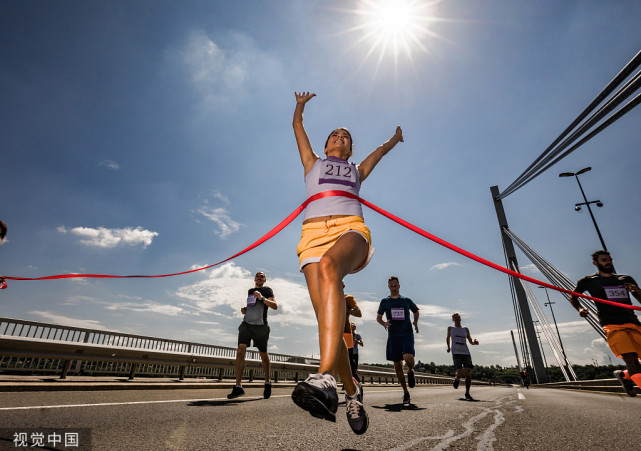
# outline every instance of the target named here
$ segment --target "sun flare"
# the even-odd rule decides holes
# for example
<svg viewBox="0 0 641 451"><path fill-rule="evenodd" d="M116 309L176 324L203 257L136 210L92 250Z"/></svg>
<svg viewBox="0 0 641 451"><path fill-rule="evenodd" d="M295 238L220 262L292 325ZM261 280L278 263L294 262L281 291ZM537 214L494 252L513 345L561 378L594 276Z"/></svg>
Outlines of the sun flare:
<svg viewBox="0 0 641 451"><path fill-rule="evenodd" d="M354 46L365 44L368 48L361 65L373 55L378 54L378 66L386 57L392 57L397 67L400 59L403 54L410 63L414 63L414 58L419 52L428 53L427 41L433 38L440 38L433 28L435 23L445 20L436 16L436 7L442 0L360 0L355 8L348 11L356 16L356 24L347 31L360 33L360 37L356 41Z"/></svg>
<svg viewBox="0 0 641 451"><path fill-rule="evenodd" d="M413 20L412 7L408 1L398 0L382 1L372 6L372 23L373 27L378 28L382 33L390 38L401 36L408 32L415 25Z"/></svg>

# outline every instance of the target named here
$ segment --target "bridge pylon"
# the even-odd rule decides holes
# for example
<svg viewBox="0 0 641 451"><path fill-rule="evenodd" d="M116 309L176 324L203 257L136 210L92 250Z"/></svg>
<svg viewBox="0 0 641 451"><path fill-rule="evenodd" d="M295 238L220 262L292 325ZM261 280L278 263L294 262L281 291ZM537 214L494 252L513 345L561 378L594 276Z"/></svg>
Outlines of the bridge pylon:
<svg viewBox="0 0 641 451"><path fill-rule="evenodd" d="M512 280L519 312L521 317L521 323L524 330L527 343L537 383L545 383L550 381L543 361L541 349L538 342L531 313L525 292L519 280ZM490 188L501 232L502 241L507 262L507 268L512 269L518 272L519 268L512 239L504 232L508 227L507 221L501 199L497 199L499 195L499 190L497 185ZM512 276L508 276L514 279L516 279Z"/></svg>

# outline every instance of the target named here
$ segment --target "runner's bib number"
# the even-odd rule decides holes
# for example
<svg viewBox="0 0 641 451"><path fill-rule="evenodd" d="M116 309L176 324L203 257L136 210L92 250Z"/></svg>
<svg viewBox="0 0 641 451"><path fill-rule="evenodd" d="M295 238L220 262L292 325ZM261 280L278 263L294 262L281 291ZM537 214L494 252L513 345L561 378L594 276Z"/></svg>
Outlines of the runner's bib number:
<svg viewBox="0 0 641 451"><path fill-rule="evenodd" d="M247 306L252 306L256 305L256 301L257 302L255 297L252 293L252 295L249 295L247 299Z"/></svg>
<svg viewBox="0 0 641 451"><path fill-rule="evenodd" d="M394 320L405 320L405 312L404 308L391 308L391 319Z"/></svg>
<svg viewBox="0 0 641 451"><path fill-rule="evenodd" d="M331 160L323 160L321 164L321 169L319 179L319 185L329 183L334 184L338 184L353 187L356 185L356 167L346 162L345 164Z"/></svg>
<svg viewBox="0 0 641 451"><path fill-rule="evenodd" d="M623 286L605 286L604 289L608 300L618 302L625 301L629 300L627 289Z"/></svg>
<svg viewBox="0 0 641 451"><path fill-rule="evenodd" d="M466 337L459 336L455 336L454 339L455 343L461 345L465 345L466 343Z"/></svg>

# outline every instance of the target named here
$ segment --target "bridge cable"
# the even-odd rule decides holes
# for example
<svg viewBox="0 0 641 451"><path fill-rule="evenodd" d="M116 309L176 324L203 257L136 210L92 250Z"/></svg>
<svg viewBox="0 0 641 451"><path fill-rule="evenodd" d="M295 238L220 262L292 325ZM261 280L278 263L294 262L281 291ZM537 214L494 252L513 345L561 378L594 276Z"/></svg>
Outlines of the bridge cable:
<svg viewBox="0 0 641 451"><path fill-rule="evenodd" d="M640 50L613 79L608 84L564 131L545 150L524 172L501 193L495 198L498 200L502 199L533 179L532 175L546 163L542 161L559 143L559 142L575 128L607 97L641 64L641 52ZM617 119L635 107L639 103L633 103L628 105L617 115ZM618 97L625 89L626 93L631 82L628 82L614 97ZM615 121L610 121L609 125ZM602 131L606 126L598 131ZM566 142L566 146L571 142ZM538 176L541 171L534 176Z"/></svg>

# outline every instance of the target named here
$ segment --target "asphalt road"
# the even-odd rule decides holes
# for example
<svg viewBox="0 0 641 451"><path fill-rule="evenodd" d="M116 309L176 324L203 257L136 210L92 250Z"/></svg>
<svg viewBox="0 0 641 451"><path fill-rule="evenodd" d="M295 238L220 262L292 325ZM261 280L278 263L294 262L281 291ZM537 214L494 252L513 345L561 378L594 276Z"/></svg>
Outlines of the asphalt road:
<svg viewBox="0 0 641 451"><path fill-rule="evenodd" d="M227 390L136 390L0 393L0 449L15 449L15 433L41 430L70 432L79 431L80 448L49 445L49 449L136 450L222 450L243 449L324 450L446 450L563 450L639 449L638 427L641 422L641 397L544 389L531 389L499 387L473 387L474 402L462 400L463 390L440 386L418 386L411 391L412 405L403 406L401 388L383 387L365 387L365 403L370 419L370 429L362 437L353 434L346 421L344 405L340 404L336 423L315 419L294 405L290 398L291 387L275 388L270 400L262 400L262 388L248 388L246 396L233 400L226 400Z"/></svg>

